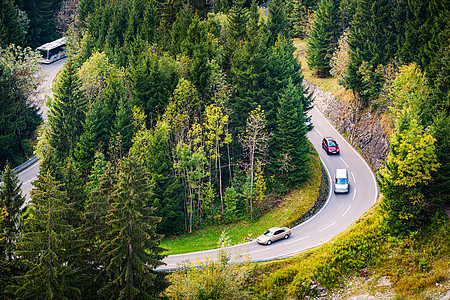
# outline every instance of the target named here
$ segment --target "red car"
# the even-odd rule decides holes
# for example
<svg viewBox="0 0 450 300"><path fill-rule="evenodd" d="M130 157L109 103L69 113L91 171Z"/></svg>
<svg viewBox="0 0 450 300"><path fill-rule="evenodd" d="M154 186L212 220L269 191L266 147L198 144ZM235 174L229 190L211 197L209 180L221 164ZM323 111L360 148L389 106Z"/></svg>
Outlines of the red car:
<svg viewBox="0 0 450 300"><path fill-rule="evenodd" d="M327 153L328 154L339 154L340 152L340 150L336 141L331 137L325 137L322 141L322 147Z"/></svg>

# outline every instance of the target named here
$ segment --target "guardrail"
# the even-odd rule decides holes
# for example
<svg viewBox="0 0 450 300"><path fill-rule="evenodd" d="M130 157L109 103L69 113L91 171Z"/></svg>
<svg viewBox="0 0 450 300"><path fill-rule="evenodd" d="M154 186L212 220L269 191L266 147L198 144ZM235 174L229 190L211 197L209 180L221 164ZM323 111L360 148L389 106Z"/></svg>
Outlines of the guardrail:
<svg viewBox="0 0 450 300"><path fill-rule="evenodd" d="M40 159L35 155L36 156L34 156L26 162L15 168L13 171L14 174L22 171L32 165ZM0 174L0 180L2 179L3 175L4 174Z"/></svg>

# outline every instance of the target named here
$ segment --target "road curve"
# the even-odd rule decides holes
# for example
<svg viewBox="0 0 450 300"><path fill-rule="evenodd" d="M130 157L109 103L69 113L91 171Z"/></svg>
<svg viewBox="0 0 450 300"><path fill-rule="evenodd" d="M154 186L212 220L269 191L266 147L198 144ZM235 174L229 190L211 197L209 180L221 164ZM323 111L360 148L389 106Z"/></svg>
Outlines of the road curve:
<svg viewBox="0 0 450 300"><path fill-rule="evenodd" d="M40 96L42 100L43 99L41 107L40 107L43 119L47 119L47 108L45 104L45 95L52 97L53 95L51 90L52 84L54 78L58 72L64 65L67 59L63 59L47 65L42 64L41 69L45 77L42 86L42 91ZM30 192L32 188L32 181L35 180L38 173L39 167L40 162L38 161L17 175L22 183L22 193L26 198L26 202L28 202L30 198Z"/></svg>
<svg viewBox="0 0 450 300"><path fill-rule="evenodd" d="M268 246L259 245L255 240L226 248L233 261L262 261L288 257L320 245L328 241L345 230L368 210L378 200L378 189L374 175L369 166L356 150L350 145L317 109L313 108L311 114L314 127L308 134L308 138L317 150L321 159L327 170L330 178L334 177L334 170L338 168L346 168L349 174L350 190L348 194L333 194L330 181L330 191L328 199L320 211L311 218L291 229L293 233L289 239L280 241ZM167 265L159 267L159 270L172 270L177 268L178 264L186 260L194 261L196 259L215 258L219 250L213 249L204 251L174 255L170 255L163 260ZM333 156L327 155L321 147L321 139L326 136L333 136L338 143L342 154Z"/></svg>
<svg viewBox="0 0 450 300"><path fill-rule="evenodd" d="M234 261L244 260L257 261L269 260L291 256L320 245L328 241L338 234L344 231L377 201L378 195L378 189L373 172L365 161L359 154L333 127L317 108L313 108L310 113L315 128L308 133L308 138L317 150L321 159L327 170L331 179L336 168L345 168L349 171L350 190L348 194L336 195L332 192L332 186L330 181L330 192L329 197L322 209L310 219L293 228L291 237L268 246L262 246L253 241L227 248L227 252L232 256ZM163 261L167 264L158 269L163 270L169 270L177 268L179 263L185 260L193 261L196 259L215 258L219 249L167 256ZM20 173L19 177L22 183L22 190L28 201L33 181L38 173L39 161ZM44 93L51 96L51 84L58 71L64 64L66 60L62 60L49 65L43 65L42 69L46 74L46 80L44 84ZM332 136L339 144L341 155L331 156L327 155L321 148L321 139L326 136ZM42 108L43 118L47 117L47 109L44 104Z"/></svg>

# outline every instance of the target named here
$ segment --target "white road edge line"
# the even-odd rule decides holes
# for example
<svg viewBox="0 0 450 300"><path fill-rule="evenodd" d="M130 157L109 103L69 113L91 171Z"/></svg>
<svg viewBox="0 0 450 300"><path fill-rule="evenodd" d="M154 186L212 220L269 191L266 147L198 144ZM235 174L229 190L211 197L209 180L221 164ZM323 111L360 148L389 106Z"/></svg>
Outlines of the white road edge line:
<svg viewBox="0 0 450 300"><path fill-rule="evenodd" d="M21 184L26 184L36 179L38 177L35 177L31 179L26 182L25 182Z"/></svg>
<svg viewBox="0 0 450 300"><path fill-rule="evenodd" d="M356 193L356 188L354 188L354 193L352 199L353 201L355 199Z"/></svg>
<svg viewBox="0 0 450 300"><path fill-rule="evenodd" d="M342 161L347 167L348 168L350 167L348 165L342 158L341 156L340 158Z"/></svg>
<svg viewBox="0 0 450 300"><path fill-rule="evenodd" d="M351 207L351 205L349 205L349 206L342 216L343 217L344 217Z"/></svg>
<svg viewBox="0 0 450 300"><path fill-rule="evenodd" d="M308 238L311 236L306 236L300 239L295 240L285 243L285 245L291 244Z"/></svg>
<svg viewBox="0 0 450 300"><path fill-rule="evenodd" d="M372 170L366 161L356 149L344 138L343 137L344 142L358 155L365 165L369 171L372 177L373 181L375 185L376 192L374 201L374 205L377 202L379 190L378 187L375 177L375 176ZM332 128L338 135L342 137L342 136L330 122L322 113L318 108L314 106L313 109L317 110L317 111L322 117Z"/></svg>
<svg viewBox="0 0 450 300"><path fill-rule="evenodd" d="M318 129L314 128L319 134L322 138L324 137Z"/></svg>
<svg viewBox="0 0 450 300"><path fill-rule="evenodd" d="M324 228L319 231L320 232L321 232L327 229L337 223L336 222L335 220L333 223Z"/></svg>
<svg viewBox="0 0 450 300"><path fill-rule="evenodd" d="M356 183L356 180L354 175L352 171L351 173L353 178L353 182Z"/></svg>
<svg viewBox="0 0 450 300"><path fill-rule="evenodd" d="M321 213L321 211L325 209L325 208L328 204L331 198L332 192L331 194L332 188L332 178L329 170L327 166L324 162L320 156L319 157L320 159L322 164L325 168L326 169L329 181L329 187L327 198L324 205L323 204L322 208L311 217L305 221L299 224L292 228L290 229L292 230L305 224L309 222Z"/></svg>
<svg viewBox="0 0 450 300"><path fill-rule="evenodd" d="M319 243L321 244L318 244L308 247L296 250L297 251L292 251L292 252L281 255L277 255L272 257L267 258L266 260L272 260L278 258L287 257L291 257L289 256L294 255L319 246L323 244L324 243Z"/></svg>

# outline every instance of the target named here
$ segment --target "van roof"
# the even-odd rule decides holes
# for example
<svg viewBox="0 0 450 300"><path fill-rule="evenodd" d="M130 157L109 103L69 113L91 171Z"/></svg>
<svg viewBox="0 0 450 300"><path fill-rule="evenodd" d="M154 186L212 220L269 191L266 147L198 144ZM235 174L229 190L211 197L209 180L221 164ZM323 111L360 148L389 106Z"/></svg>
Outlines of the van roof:
<svg viewBox="0 0 450 300"><path fill-rule="evenodd" d="M336 169L336 177L341 178L346 178L347 176L347 170L345 169Z"/></svg>

